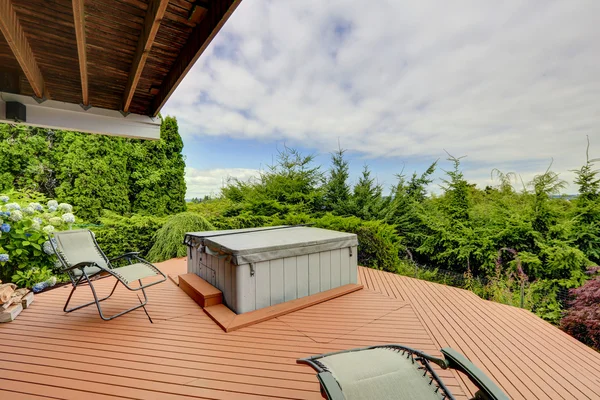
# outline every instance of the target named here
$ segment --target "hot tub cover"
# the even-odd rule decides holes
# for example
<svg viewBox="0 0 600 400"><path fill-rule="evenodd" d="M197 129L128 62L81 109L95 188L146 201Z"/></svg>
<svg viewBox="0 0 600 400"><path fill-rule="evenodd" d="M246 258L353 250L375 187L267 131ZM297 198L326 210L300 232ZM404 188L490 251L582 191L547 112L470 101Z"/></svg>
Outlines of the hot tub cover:
<svg viewBox="0 0 600 400"><path fill-rule="evenodd" d="M274 230L278 229L287 228L287 225L281 225L279 226L258 227L252 228L229 229L225 230L217 230L194 232L189 232L185 234L185 244L188 244L190 239L195 238L200 239L204 239L209 237L230 235L231 234L237 234L257 231L264 230Z"/></svg>
<svg viewBox="0 0 600 400"><path fill-rule="evenodd" d="M246 233L228 234L204 237L204 243L207 251L216 255L231 256L233 262L237 265L267 261L281 258L298 256L348 247L358 246L358 240L355 234L310 227L281 227L281 229L274 229L254 230Z"/></svg>

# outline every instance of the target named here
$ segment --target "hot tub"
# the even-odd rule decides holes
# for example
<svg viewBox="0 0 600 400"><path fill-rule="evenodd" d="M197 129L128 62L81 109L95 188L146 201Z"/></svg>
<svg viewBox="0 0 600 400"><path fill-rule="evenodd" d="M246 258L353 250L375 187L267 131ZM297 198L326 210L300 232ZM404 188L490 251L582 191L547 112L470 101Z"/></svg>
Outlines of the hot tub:
<svg viewBox="0 0 600 400"><path fill-rule="evenodd" d="M240 314L335 288L346 284L357 283L357 238L354 234L309 227L278 226L274 227L188 233L185 241L188 246L188 272L196 274L223 292L224 303L235 313Z"/></svg>

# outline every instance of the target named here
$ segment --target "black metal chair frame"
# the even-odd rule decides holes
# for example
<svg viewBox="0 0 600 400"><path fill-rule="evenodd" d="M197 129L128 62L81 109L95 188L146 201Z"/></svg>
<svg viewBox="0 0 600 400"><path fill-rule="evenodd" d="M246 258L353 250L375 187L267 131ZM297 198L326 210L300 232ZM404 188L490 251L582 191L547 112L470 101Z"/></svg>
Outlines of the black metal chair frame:
<svg viewBox="0 0 600 400"><path fill-rule="evenodd" d="M140 257L138 252L129 252L114 258L109 259L101 249L96 240L92 232L88 231L99 253L106 262L108 269L94 262L81 262L71 266L51 239L50 242L53 249L63 267L62 271L68 274L73 286L71 291L64 306L63 311L67 313L78 310L91 305L96 304L100 317L106 321L111 320L142 307L145 309L148 299L145 289L163 282L168 278L157 268L149 262ZM133 259L149 266L163 278L159 280L145 285L138 279L139 287L132 287L114 272L111 263L120 259L124 259L133 265ZM132 291L141 291L144 297L144 302L140 299L140 304L111 316L106 317L103 312L100 302L109 299L114 293L119 283ZM106 273L116 278L116 282L108 296L99 299L95 289L92 283L93 278L102 273ZM88 284L95 300L70 308L68 308L71 299L78 286L82 286ZM95 267L101 270L90 275L84 270L88 267ZM75 276L73 272L76 269L80 269L82 273L79 277Z"/></svg>

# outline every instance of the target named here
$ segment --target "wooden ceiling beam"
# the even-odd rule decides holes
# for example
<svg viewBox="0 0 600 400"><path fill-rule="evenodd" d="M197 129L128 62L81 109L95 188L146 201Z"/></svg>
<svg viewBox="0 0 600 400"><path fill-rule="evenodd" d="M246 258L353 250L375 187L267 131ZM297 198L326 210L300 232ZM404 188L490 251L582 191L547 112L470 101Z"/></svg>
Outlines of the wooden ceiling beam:
<svg viewBox="0 0 600 400"><path fill-rule="evenodd" d="M159 92L155 97L150 111L150 115L156 116L169 98L172 93L194 64L242 0L213 0L210 5L203 19L193 30L171 69L164 79Z"/></svg>
<svg viewBox="0 0 600 400"><path fill-rule="evenodd" d="M145 17L144 26L138 42L123 99L123 111L128 112L130 106L140 78L147 59L169 2L169 0L150 0Z"/></svg>
<svg viewBox="0 0 600 400"><path fill-rule="evenodd" d="M12 51L22 70L29 82L34 92L38 98L43 98L47 97L45 82L20 22L10 0L0 0L0 29Z"/></svg>
<svg viewBox="0 0 600 400"><path fill-rule="evenodd" d="M72 4L77 45L80 74L81 81L82 101L82 106L89 106L88 78L87 63L85 18L84 9L84 0L73 0Z"/></svg>

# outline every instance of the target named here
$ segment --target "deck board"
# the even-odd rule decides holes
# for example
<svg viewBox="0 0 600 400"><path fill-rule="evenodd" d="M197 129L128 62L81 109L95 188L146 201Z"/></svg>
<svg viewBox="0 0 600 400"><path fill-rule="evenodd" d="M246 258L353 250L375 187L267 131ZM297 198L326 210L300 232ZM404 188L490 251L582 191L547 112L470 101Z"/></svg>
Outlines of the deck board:
<svg viewBox="0 0 600 400"><path fill-rule="evenodd" d="M514 399L595 399L600 397L600 381L599 377L600 354L594 351L526 310L484 300L469 291L379 271L359 267L363 284L372 290L381 291L381 286L370 286L374 275L385 275L384 282L398 288L404 299L411 303L438 346L453 346L476 363ZM460 377L464 389L472 392L473 385ZM395 293L388 289L386 293Z"/></svg>
<svg viewBox="0 0 600 400"><path fill-rule="evenodd" d="M599 398L600 355L526 311L481 300L470 292L361 267L359 278L365 289L229 333L224 332L171 280L149 289L148 311L155 324L150 323L144 312L138 310L112 321L102 321L93 306L66 315L61 310L70 288L59 288L36 296L34 303L13 322L0 325L0 335L3 345L0 349L0 398L27 399L31 398L90 399L126 398L157 399L207 398L216 399L321 399L315 373L309 367L294 363L297 358L327 352L382 343L401 343L440 356L439 349L449 345L458 349L484 369L512 397L517 399L556 398ZM449 388L462 400L473 390L472 384L457 372L440 370L440 374ZM118 289L114 298L105 302L107 313L118 311L138 302L136 294ZM185 260L172 260L158 266L166 273L176 275L185 272ZM111 290L111 278L96 282L101 294ZM86 301L90 298L87 288L77 291L73 301Z"/></svg>

